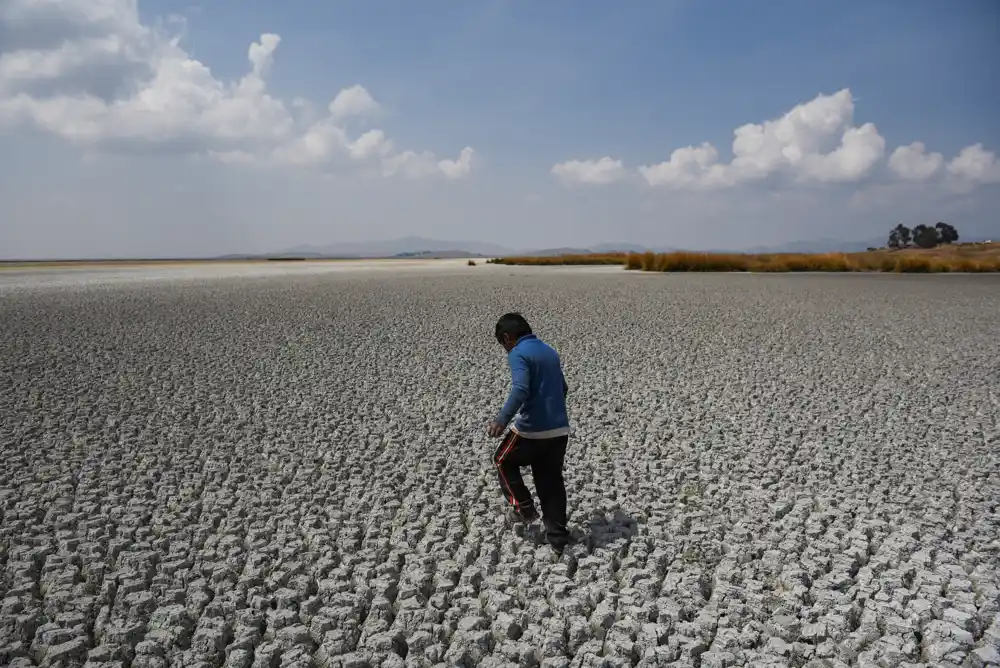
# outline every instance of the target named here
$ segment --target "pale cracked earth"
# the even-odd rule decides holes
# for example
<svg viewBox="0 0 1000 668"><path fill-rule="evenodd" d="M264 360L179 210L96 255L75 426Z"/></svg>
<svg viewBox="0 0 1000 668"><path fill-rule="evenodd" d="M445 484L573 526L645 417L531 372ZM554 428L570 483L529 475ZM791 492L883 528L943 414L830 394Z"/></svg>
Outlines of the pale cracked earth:
<svg viewBox="0 0 1000 668"><path fill-rule="evenodd" d="M492 266L447 269L170 275L81 274L9 273L0 279L0 446L4 460L0 480L0 665L173 667L690 666L980 666L1000 663L1000 279L986 277L641 275L618 271L512 269ZM497 316L520 309L564 357L575 431L565 467L575 542L559 560L533 527L520 534L505 526L484 426L504 400L509 377L502 349L491 338Z"/></svg>

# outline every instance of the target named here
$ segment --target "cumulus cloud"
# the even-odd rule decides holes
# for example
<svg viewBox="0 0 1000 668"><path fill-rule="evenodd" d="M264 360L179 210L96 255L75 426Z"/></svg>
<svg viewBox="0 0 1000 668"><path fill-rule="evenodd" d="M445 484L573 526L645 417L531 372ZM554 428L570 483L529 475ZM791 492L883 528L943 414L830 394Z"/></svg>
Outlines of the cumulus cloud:
<svg viewBox="0 0 1000 668"><path fill-rule="evenodd" d="M329 106L329 111L332 118L340 120L356 116L366 116L374 114L380 111L380 106L362 85L354 85L339 92Z"/></svg>
<svg viewBox="0 0 1000 668"><path fill-rule="evenodd" d="M459 179L465 176L471 172L474 152L471 147L466 147L461 150L458 160L453 160L445 159L438 162L437 166L448 179Z"/></svg>
<svg viewBox="0 0 1000 668"><path fill-rule="evenodd" d="M993 151L986 150L980 142L966 147L947 163L941 153L927 151L923 142L914 142L906 146L899 146L889 158L888 165L890 171L903 182L926 182L942 174L946 185L956 192L967 192L979 185L1000 183L1000 162Z"/></svg>
<svg viewBox="0 0 1000 668"><path fill-rule="evenodd" d="M573 160L554 165L550 172L565 183L576 183L596 185L609 184L621 180L627 175L621 160L616 160L609 157L603 157L597 160Z"/></svg>
<svg viewBox="0 0 1000 668"><path fill-rule="evenodd" d="M717 165L718 151L708 142L697 147L691 146L674 150L668 160L659 164L639 167L639 172L648 184L655 186L667 185L684 186L695 186L702 183L725 179L721 165Z"/></svg>
<svg viewBox="0 0 1000 668"><path fill-rule="evenodd" d="M881 137L873 124L867 123L858 128L849 128L845 130L839 146L829 153L807 153L801 157L799 179L830 183L843 183L857 181L868 174L885 153L885 140ZM792 167L797 165L792 161Z"/></svg>
<svg viewBox="0 0 1000 668"><path fill-rule="evenodd" d="M716 147L707 142L675 149L666 161L638 167L634 172L649 186L691 190L730 187L780 176L796 183L840 184L861 182L874 176L886 153L886 142L872 122L857 126L854 121L855 101L849 88L830 94L822 94L791 109L780 117L759 123L744 124L733 131L732 160L724 161ZM906 181L924 181L944 171L944 157L938 153L927 153L923 143L915 142L896 149L888 159L888 170L893 176ZM954 181L964 183L992 183L1000 180L1000 165L993 154L978 144L966 148L946 166ZM620 161L603 158L599 160L577 160L555 165L551 172L565 182L600 184L627 178L630 171Z"/></svg>
<svg viewBox="0 0 1000 668"><path fill-rule="evenodd" d="M431 153L418 153L411 151L406 151L390 156L383 160L382 167L383 175L392 176L399 174L410 179L420 178L439 172L449 179L459 179L465 176L471 171L474 152L472 148L466 147L461 152L458 160L439 160Z"/></svg>
<svg viewBox="0 0 1000 668"><path fill-rule="evenodd" d="M994 152L984 149L981 142L965 148L948 164L947 169L950 175L964 182L973 184L1000 183L1000 164Z"/></svg>
<svg viewBox="0 0 1000 668"><path fill-rule="evenodd" d="M734 157L729 163L720 162L718 149L707 143L675 150L666 162L640 167L638 171L650 186L709 187L728 186L761 180L779 172L788 172L795 180L828 183L856 181L868 174L884 153L885 142L872 123L853 128L854 103L850 91L846 89L831 95L819 95L811 101L798 105L781 117L760 124L750 123L735 129L732 149Z"/></svg>
<svg viewBox="0 0 1000 668"><path fill-rule="evenodd" d="M901 146L896 149L889 158L888 165L890 171L901 179L908 181L924 181L938 173L944 163L943 155L935 152L927 154L924 142L914 142L906 146Z"/></svg>
<svg viewBox="0 0 1000 668"><path fill-rule="evenodd" d="M322 168L340 161L376 161L382 174L391 175L398 161L413 162L412 151L397 152L382 130L368 129L353 139L344 124L349 120L371 118L381 109L367 89L357 83L340 91L327 106L325 116L304 121L313 105L299 98L288 103L268 93L267 80L281 37L267 32L248 47L249 72L230 83L217 78L207 66L182 49L180 36L140 22L136 0L3 0L0 4L0 126L12 129L28 127L52 134L79 145L127 151L168 150L207 156L228 163L247 163ZM455 179L470 173L472 149L467 147L456 160L441 160L426 151L419 159L431 167L410 170L406 173Z"/></svg>

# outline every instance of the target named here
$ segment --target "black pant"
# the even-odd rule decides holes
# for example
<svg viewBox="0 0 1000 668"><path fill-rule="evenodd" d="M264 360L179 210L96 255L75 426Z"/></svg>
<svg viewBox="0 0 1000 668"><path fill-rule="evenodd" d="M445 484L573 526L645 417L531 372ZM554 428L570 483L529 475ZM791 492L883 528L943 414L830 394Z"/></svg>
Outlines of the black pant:
<svg viewBox="0 0 1000 668"><path fill-rule="evenodd" d="M517 511L528 518L537 515L529 490L525 485L520 470L521 466L530 466L534 483L539 499L548 542L555 546L565 546L569 538L567 526L567 500L563 476L563 464L569 436L540 439L528 439L509 430L494 453L494 462L498 472L502 493Z"/></svg>

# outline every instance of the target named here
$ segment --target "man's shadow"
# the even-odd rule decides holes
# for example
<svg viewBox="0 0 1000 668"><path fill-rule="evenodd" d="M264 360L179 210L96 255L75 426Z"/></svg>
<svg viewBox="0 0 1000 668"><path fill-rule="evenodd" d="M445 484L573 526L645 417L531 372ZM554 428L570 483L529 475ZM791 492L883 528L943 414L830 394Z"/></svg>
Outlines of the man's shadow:
<svg viewBox="0 0 1000 668"><path fill-rule="evenodd" d="M602 513L595 514L583 527L577 528L578 535L574 536L581 543L587 545L591 551L630 541L638 532L638 521L630 515L619 509L610 514Z"/></svg>
<svg viewBox="0 0 1000 668"><path fill-rule="evenodd" d="M628 543L638 533L638 523L633 517L619 509L610 513L598 512L583 523L575 526L571 519L570 525L571 543L585 546L589 552L602 548ZM538 546L546 543L544 526L540 522L529 527L524 537Z"/></svg>

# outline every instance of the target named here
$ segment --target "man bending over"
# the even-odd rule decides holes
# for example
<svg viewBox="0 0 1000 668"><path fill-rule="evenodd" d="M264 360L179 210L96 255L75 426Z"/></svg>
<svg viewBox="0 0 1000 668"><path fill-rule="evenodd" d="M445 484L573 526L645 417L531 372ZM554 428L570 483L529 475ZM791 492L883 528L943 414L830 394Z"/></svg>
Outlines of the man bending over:
<svg viewBox="0 0 1000 668"><path fill-rule="evenodd" d="M520 471L521 466L530 466L541 509L548 543L560 555L569 539L567 524L567 500L563 477L563 464L570 428L566 406L568 387L562 371L560 357L554 349L534 335L527 321L519 313L509 313L502 316L496 324L495 337L507 352L512 381L509 397L488 430L489 436L503 439L493 454L502 492L509 503L508 517L515 522L531 522L539 516ZM506 433L507 426L519 411L519 417Z"/></svg>

